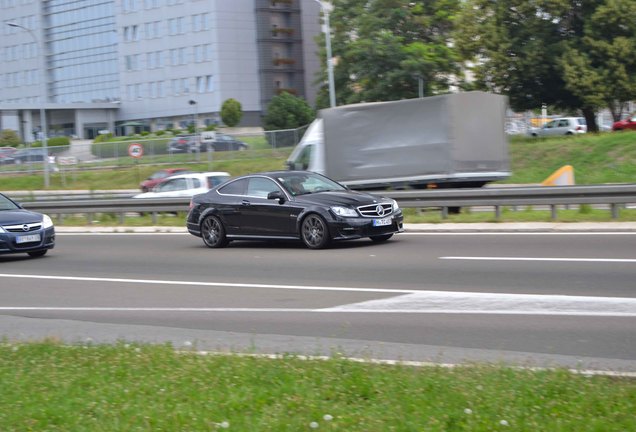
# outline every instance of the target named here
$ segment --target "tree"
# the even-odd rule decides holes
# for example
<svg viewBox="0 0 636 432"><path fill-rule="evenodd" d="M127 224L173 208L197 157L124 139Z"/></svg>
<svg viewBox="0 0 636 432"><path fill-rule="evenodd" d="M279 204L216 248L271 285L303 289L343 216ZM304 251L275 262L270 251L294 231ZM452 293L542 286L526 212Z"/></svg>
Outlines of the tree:
<svg viewBox="0 0 636 432"><path fill-rule="evenodd" d="M4 129L0 131L0 146L12 146L14 147L21 144L21 140L18 135L16 131L9 129Z"/></svg>
<svg viewBox="0 0 636 432"><path fill-rule="evenodd" d="M265 130L271 130L292 129L306 125L312 121L315 117L315 113L305 100L292 95L286 92L284 92L279 95L273 97L267 108L267 113L264 119L264 126Z"/></svg>
<svg viewBox="0 0 636 432"><path fill-rule="evenodd" d="M242 116L242 108L241 104L236 99L230 98L225 101L222 105L221 112L221 119L225 125L229 127L233 127L240 123Z"/></svg>
<svg viewBox="0 0 636 432"><path fill-rule="evenodd" d="M334 72L337 102L343 104L365 101L383 101L417 97L420 79L425 95L448 92L455 76L460 70L451 41L452 31L456 14L459 10L459 0L334 0L331 19L333 54L338 60ZM317 106L328 106L328 94L325 84L319 93ZM322 83L326 81L326 62L323 61ZM320 35L318 45L324 48L324 36ZM321 57L326 57L325 49L321 49Z"/></svg>
<svg viewBox="0 0 636 432"><path fill-rule="evenodd" d="M463 6L456 32L456 45L464 59L473 61L475 65L476 87L508 95L513 109L520 110L535 109L545 104L564 110L580 110L586 118L589 131L597 131L595 112L620 97L633 97L634 93L624 89L635 85L633 50L635 46L633 18L630 24L628 3L633 10L635 0L592 0L588 1L550 0L537 1L513 0L494 2L487 0L468 0ZM612 16L609 23L603 21ZM616 16L622 11L623 18ZM622 51L623 59L617 54Z"/></svg>

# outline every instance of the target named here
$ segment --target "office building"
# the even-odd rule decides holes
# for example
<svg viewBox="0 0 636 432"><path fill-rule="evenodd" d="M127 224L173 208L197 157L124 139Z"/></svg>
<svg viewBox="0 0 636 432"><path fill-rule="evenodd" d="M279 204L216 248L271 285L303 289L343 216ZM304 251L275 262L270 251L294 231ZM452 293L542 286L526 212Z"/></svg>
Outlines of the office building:
<svg viewBox="0 0 636 432"><path fill-rule="evenodd" d="M35 139L40 128L39 109L45 104L48 135L74 135L80 138L92 138L105 129L122 135L133 130L158 130L171 127L182 128L195 119L198 126L220 123L220 106L230 97L241 102L244 115L240 126L258 126L271 98L284 90L303 98L313 105L316 93L315 81L320 68L316 38L320 31L320 4L312 0L0 0L3 13L0 46L0 129L15 129L27 143Z"/></svg>

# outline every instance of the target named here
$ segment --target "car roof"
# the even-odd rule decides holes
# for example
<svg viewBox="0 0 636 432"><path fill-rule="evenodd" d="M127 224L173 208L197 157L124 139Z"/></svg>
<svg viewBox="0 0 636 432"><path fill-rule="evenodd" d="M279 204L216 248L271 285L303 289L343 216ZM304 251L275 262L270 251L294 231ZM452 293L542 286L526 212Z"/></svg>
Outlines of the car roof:
<svg viewBox="0 0 636 432"><path fill-rule="evenodd" d="M231 176L229 173L225 172L197 172L193 173L189 173L176 175L165 179L166 180L170 180L182 178L198 178L212 176Z"/></svg>

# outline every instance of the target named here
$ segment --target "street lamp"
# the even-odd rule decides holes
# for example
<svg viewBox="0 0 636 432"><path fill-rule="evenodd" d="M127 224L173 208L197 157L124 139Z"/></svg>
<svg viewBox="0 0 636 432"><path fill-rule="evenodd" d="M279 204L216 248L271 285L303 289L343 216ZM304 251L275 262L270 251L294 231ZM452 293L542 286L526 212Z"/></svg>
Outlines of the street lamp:
<svg viewBox="0 0 636 432"><path fill-rule="evenodd" d="M40 107L40 127L42 136L41 138L42 146L44 153L44 187L48 188L50 184L49 177L49 165L47 139L47 131L45 109L45 105L47 101L46 76L46 71L45 54L42 45L31 29L14 22L6 22L8 26L22 29L28 32L35 42L38 47L38 52L40 59L41 81L41 95L42 99Z"/></svg>
<svg viewBox="0 0 636 432"><path fill-rule="evenodd" d="M331 33L329 17L329 12L333 5L324 3L320 0L314 0L319 4L325 18L324 30L326 42L326 51L328 74L329 95L330 101L330 105L333 109L336 105L335 89L333 67L333 60L331 48Z"/></svg>

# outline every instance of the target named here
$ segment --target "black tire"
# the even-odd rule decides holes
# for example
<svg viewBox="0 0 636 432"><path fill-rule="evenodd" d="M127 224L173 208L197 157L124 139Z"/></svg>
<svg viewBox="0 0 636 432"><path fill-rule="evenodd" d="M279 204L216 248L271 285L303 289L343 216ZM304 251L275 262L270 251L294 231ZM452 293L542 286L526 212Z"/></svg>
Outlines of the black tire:
<svg viewBox="0 0 636 432"><path fill-rule="evenodd" d="M226 246L229 242L226 236L225 229L220 219L215 216L208 216L201 222L201 232L204 243L210 248L221 248Z"/></svg>
<svg viewBox="0 0 636 432"><path fill-rule="evenodd" d="M45 255L48 251L48 249L43 249L45 250L41 250L32 252L28 252L28 255L32 257L41 257Z"/></svg>
<svg viewBox="0 0 636 432"><path fill-rule="evenodd" d="M311 249L321 249L327 247L331 241L330 234L326 223L322 217L316 214L309 214L303 221L301 225L301 237L304 244Z"/></svg>
<svg viewBox="0 0 636 432"><path fill-rule="evenodd" d="M390 234L386 234L382 235L372 236L369 238L374 242L379 243L384 242L390 239L393 235L392 233Z"/></svg>

